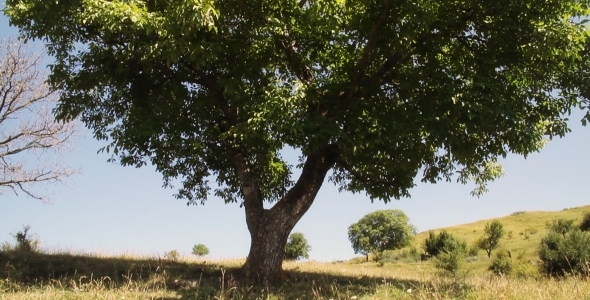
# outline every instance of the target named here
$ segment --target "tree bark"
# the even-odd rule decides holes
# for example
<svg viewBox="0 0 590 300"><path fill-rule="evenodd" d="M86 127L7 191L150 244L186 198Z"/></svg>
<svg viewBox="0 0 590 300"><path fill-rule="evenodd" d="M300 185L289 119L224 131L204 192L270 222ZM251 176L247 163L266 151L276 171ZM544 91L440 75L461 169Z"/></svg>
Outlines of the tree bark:
<svg viewBox="0 0 590 300"><path fill-rule="evenodd" d="M301 176L289 192L270 209L264 209L258 188L252 174L247 172L252 168L240 169L240 162L233 162L237 167L243 186L246 220L251 237L250 251L246 262L243 266L243 270L247 276L262 283L273 283L286 279L282 269L282 263L284 255L284 249L289 235L296 224L307 211L313 202L322 184L327 173L333 166L338 156L336 147L330 145L310 155L309 155L303 167ZM248 165L242 162L241 166Z"/></svg>
<svg viewBox="0 0 590 300"><path fill-rule="evenodd" d="M254 231L250 230L251 240L251 245L247 260L243 267L243 270L246 276L260 283L273 283L286 280L285 276L282 270L282 264L284 256L284 249L290 233L297 221L295 216L287 214L272 214L267 211L265 215L259 222Z"/></svg>

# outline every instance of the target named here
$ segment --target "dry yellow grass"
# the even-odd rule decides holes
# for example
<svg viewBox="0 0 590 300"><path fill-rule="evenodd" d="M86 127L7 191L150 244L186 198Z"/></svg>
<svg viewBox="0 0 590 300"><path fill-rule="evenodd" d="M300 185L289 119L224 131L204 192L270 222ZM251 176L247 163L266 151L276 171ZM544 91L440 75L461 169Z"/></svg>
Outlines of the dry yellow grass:
<svg viewBox="0 0 590 300"><path fill-rule="evenodd" d="M559 279L542 277L530 260L535 260L538 244L545 231L545 223L558 218L580 219L584 213L590 212L590 206L556 212L529 212L515 214L499 219L513 236L502 240L503 247L513 252L517 270L512 276L496 276L486 270L491 261L485 254L469 258L459 275L451 277L439 274L430 261L417 262L406 259L383 264L372 262L365 263L363 258L339 263L301 262L285 262L284 267L289 279L281 286L260 286L235 278L238 268L244 263L243 259L208 261L193 257L180 257L176 262L132 252L116 255L102 252L92 253L83 253L69 249L25 254L0 252L0 299L56 299L60 300L81 299L261 299L269 300L290 299L338 300L351 299L366 300L389 299L513 299L590 300L590 282L586 278L574 277ZM469 224L447 228L448 232L466 239L470 244L483 233L483 228L491 219ZM421 233L416 240L415 247L419 247L428 233Z"/></svg>

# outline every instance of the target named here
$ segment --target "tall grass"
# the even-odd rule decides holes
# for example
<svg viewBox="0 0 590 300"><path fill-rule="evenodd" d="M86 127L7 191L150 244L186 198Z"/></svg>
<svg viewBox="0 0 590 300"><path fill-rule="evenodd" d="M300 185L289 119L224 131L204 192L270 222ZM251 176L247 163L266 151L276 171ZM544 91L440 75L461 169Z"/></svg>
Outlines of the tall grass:
<svg viewBox="0 0 590 300"><path fill-rule="evenodd" d="M376 263L360 263L340 262L336 263L302 262L285 262L284 267L288 280L279 286L264 286L256 285L240 277L239 268L243 260L204 262L186 257L174 262L155 257L137 256L110 256L73 253L32 253L0 252L0 299L210 299L214 300L231 299L440 299L590 299L590 284L586 279L571 277L558 279L535 276L522 276L496 276L488 272L480 272L474 263L456 276L447 276L436 272L431 262L393 263L382 266Z"/></svg>

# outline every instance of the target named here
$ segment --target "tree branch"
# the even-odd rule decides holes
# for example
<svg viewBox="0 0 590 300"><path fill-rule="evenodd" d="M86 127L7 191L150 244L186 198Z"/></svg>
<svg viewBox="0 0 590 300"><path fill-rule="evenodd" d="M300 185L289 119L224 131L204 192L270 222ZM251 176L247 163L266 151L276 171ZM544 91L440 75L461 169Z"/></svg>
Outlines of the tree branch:
<svg viewBox="0 0 590 300"><path fill-rule="evenodd" d="M334 165L340 154L336 145L330 144L308 156L304 165L300 176L296 183L280 201L271 208L270 214L286 214L297 217L289 221L298 221L301 216L309 209L324 181L326 174ZM285 220L287 223L289 220Z"/></svg>
<svg viewBox="0 0 590 300"><path fill-rule="evenodd" d="M356 65L356 69L355 88L358 84L358 80L362 78L365 74L365 71L368 66L369 57L370 53L374 50L376 46L375 44L378 37L378 31L381 26L385 20L390 9L389 0L383 0L385 7L381 15L378 20L374 25L369 35L367 43L365 47L361 58Z"/></svg>
<svg viewBox="0 0 590 300"><path fill-rule="evenodd" d="M63 163L56 158L61 151L70 149L71 139L75 132L75 123L56 122L51 110L55 105L57 97L45 82L45 77L36 69L41 60L41 56L27 51L20 41L10 40L0 42L0 108L0 174L0 187L10 188L16 195L18 190L33 198L45 201L47 196L36 192L34 186L46 182L62 182L63 178L68 177L79 171L64 167ZM52 154L51 161L43 159Z"/></svg>

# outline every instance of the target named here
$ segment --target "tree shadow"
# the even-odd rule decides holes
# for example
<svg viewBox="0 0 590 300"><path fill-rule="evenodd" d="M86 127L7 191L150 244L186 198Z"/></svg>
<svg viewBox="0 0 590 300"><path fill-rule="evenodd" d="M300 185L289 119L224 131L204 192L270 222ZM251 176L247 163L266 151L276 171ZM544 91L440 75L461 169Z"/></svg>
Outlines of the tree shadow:
<svg viewBox="0 0 590 300"><path fill-rule="evenodd" d="M16 251L0 252L0 278L22 286L41 286L51 284L66 289L91 289L95 287L103 289L114 289L125 288L149 292L166 291L174 294L170 299L260 299L353 299L364 296L385 293L402 295L411 289L436 290L444 289L452 295L460 295L471 289L469 286L437 283L429 281L363 276L351 276L320 272L293 270L285 271L285 280L276 285L261 284L243 277L240 268L202 262L187 262L148 258L100 257L89 255L55 254Z"/></svg>

